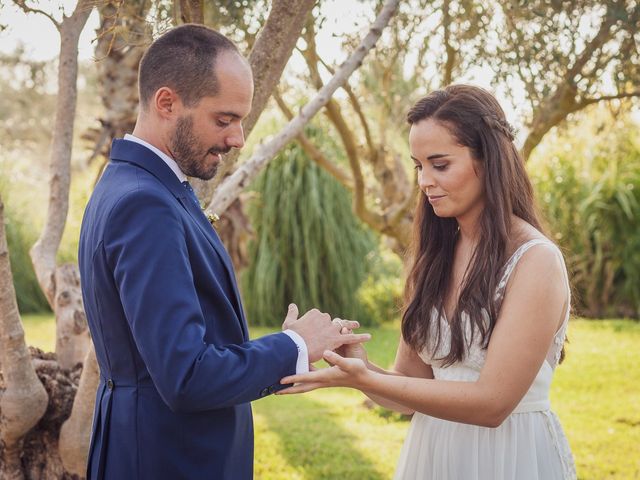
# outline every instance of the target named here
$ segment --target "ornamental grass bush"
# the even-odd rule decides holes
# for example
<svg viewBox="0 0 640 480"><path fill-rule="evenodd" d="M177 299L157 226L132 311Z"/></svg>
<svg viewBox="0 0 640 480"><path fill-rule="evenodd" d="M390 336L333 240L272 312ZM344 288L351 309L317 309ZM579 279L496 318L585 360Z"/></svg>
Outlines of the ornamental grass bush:
<svg viewBox="0 0 640 480"><path fill-rule="evenodd" d="M541 210L553 237L564 250L574 290L574 304L579 314L591 317L617 316L638 318L640 312L640 205L640 127L627 116L621 115L616 118L600 108L584 118L574 127L550 136L536 153L528 165Z"/></svg>

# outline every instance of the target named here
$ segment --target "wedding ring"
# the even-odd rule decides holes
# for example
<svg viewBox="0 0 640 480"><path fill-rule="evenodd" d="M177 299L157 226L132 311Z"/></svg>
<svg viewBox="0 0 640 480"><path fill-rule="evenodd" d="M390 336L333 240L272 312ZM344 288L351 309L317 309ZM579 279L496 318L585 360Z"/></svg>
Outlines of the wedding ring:
<svg viewBox="0 0 640 480"><path fill-rule="evenodd" d="M348 328L345 325L345 321L341 319L335 319L334 322L338 324L340 327L341 332L343 328Z"/></svg>

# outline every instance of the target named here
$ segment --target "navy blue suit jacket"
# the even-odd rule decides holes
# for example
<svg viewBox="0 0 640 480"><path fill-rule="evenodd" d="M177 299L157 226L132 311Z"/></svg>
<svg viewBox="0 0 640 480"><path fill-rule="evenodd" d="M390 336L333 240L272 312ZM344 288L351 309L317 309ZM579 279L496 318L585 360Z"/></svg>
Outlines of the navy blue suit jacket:
<svg viewBox="0 0 640 480"><path fill-rule="evenodd" d="M286 334L278 333L250 341L231 261L214 229L167 164L145 146L125 140L114 140L110 161L88 202L81 229L79 259L84 304L101 374L97 393L87 478L124 480L143 479L251 479L253 474L253 429L250 402L275 391L281 378L296 372L297 346Z"/></svg>

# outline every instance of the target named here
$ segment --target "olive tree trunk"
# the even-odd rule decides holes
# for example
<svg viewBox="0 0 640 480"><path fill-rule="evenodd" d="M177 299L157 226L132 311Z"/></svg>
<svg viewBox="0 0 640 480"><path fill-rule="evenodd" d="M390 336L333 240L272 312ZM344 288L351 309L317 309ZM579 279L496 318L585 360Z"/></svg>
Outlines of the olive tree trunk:
<svg viewBox="0 0 640 480"><path fill-rule="evenodd" d="M19 313L14 289L4 225L4 206L0 197L0 370L2 374L0 378L0 478L8 480L20 480L24 478L21 459L24 437L41 419L47 407L48 395L36 374L25 342L24 333Z"/></svg>

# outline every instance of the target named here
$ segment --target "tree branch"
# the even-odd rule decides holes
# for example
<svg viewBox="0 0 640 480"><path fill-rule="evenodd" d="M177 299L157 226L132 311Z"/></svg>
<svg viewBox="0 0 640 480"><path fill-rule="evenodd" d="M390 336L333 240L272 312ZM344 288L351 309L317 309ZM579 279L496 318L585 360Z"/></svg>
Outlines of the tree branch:
<svg viewBox="0 0 640 480"><path fill-rule="evenodd" d="M354 111L358 117L362 126L369 151L370 158L373 158L376 154L376 147L373 141L368 123L364 114L360 103L352 88L347 81L342 87L342 88L347 94ZM317 57L319 61L327 70L331 75L335 75L335 69L330 66L318 55Z"/></svg>
<svg viewBox="0 0 640 480"><path fill-rule="evenodd" d="M351 177L339 167L328 159L308 138L302 131L296 138L296 139L313 161L339 181L342 185L351 190L354 188L354 183ZM277 88L273 94L274 99L288 120L291 120L295 117L284 101Z"/></svg>
<svg viewBox="0 0 640 480"><path fill-rule="evenodd" d="M450 9L450 0L445 0L443 3L443 17L442 26L444 30L444 40L446 55L446 61L444 66L443 79L443 85L449 85L453 79L453 71L457 52L451 44L450 33L451 22Z"/></svg>
<svg viewBox="0 0 640 480"><path fill-rule="evenodd" d="M341 66L333 77L308 104L303 107L298 115L281 131L270 141L258 149L254 155L220 185L207 209L208 213L213 213L214 208L220 212L225 210L258 173L262 167L274 157L278 151L301 132L305 124L327 103L331 96L361 64L363 59L375 44L386 26L398 8L399 0L388 0L385 4L365 38L351 55Z"/></svg>
<svg viewBox="0 0 640 480"><path fill-rule="evenodd" d="M604 101L608 101L627 98L640 97L640 90L637 90L629 92L625 92L613 95L607 95L598 97L586 98L577 103L577 110L596 103Z"/></svg>
<svg viewBox="0 0 640 480"><path fill-rule="evenodd" d="M26 0L14 0L14 3L19 7L26 13L33 13L40 14L48 18L54 25L56 29L60 30L61 24L50 14L38 8L31 7L26 4Z"/></svg>
<svg viewBox="0 0 640 480"><path fill-rule="evenodd" d="M542 101L535 87L536 81L529 76L526 75L522 68L522 64L526 63L523 59L521 52L517 45L509 51L513 52L516 56L516 63L518 75L522 81L527 91L529 101L533 111ZM515 23L507 11L503 9L503 13L510 30L513 33L518 37L518 44L524 41L523 36L519 27ZM499 50L498 54L506 54L506 52Z"/></svg>
<svg viewBox="0 0 640 480"><path fill-rule="evenodd" d="M204 24L204 5L202 0L179 0L179 3L181 15L181 19L183 23L191 23Z"/></svg>
<svg viewBox="0 0 640 480"><path fill-rule="evenodd" d="M92 0L79 0L71 17L64 17L59 29L61 40L58 74L58 92L55 121L50 154L50 186L48 210L44 228L40 236L30 251L32 262L40 285L53 310L55 311L54 299L55 295L54 273L56 266L56 257L66 222L69 200L70 176L70 165L77 97L77 78L78 66L77 49L79 36L93 8Z"/></svg>
<svg viewBox="0 0 640 480"><path fill-rule="evenodd" d="M30 354L25 341L24 331L18 309L4 225L4 205L0 197L0 365L3 377L4 388L0 397L0 444L3 448L3 461L0 465L0 478L22 478L21 453L22 439L37 423L46 411L48 400L48 396L33 367Z"/></svg>
<svg viewBox="0 0 640 480"><path fill-rule="evenodd" d="M366 209L365 198L365 184L357 151L358 149L353 133L349 127L342 114L339 104L330 97L325 106L327 115L337 131L344 146L352 173L354 182L353 195L354 209L358 215L364 218L370 216ZM312 22L310 21L305 33L305 39L307 43L307 47L303 54L310 71L311 77L315 85L319 90L324 86L318 68L319 58L317 54L315 39L315 33Z"/></svg>
<svg viewBox="0 0 640 480"><path fill-rule="evenodd" d="M609 16L607 11L606 16L601 25L596 35L588 43L581 54L574 63L567 71L564 77L564 81L573 81L577 75L581 73L585 65L592 57L594 51L602 47L611 36L610 33L610 28L614 25L616 20L611 16Z"/></svg>

